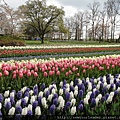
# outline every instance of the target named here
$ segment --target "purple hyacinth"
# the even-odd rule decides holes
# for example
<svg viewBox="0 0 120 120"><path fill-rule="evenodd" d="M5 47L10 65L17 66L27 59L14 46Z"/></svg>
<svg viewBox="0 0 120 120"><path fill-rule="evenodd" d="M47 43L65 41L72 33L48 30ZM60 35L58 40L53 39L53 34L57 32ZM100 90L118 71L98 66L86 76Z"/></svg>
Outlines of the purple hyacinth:
<svg viewBox="0 0 120 120"><path fill-rule="evenodd" d="M96 88L96 85L92 84L92 89Z"/></svg>
<svg viewBox="0 0 120 120"><path fill-rule="evenodd" d="M38 101L36 99L32 104L33 108L35 109L38 105Z"/></svg>
<svg viewBox="0 0 120 120"><path fill-rule="evenodd" d="M11 107L11 102L7 102L5 106L8 111L12 106Z"/></svg>
<svg viewBox="0 0 120 120"><path fill-rule="evenodd" d="M33 90L34 91L34 95L38 95L38 86L35 86Z"/></svg>
<svg viewBox="0 0 120 120"><path fill-rule="evenodd" d="M42 97L40 97L42 96L38 97L38 103L41 107L42 104L41 101Z"/></svg>
<svg viewBox="0 0 120 120"><path fill-rule="evenodd" d="M102 95L104 95L107 91L107 87L105 87L107 86L103 87L102 91Z"/></svg>
<svg viewBox="0 0 120 120"><path fill-rule="evenodd" d="M50 91L48 91L50 90L46 91L45 95L46 99L50 94Z"/></svg>
<svg viewBox="0 0 120 120"><path fill-rule="evenodd" d="M0 119L2 117L2 113L0 109Z"/></svg>
<svg viewBox="0 0 120 120"><path fill-rule="evenodd" d="M22 107L21 106L17 106L16 109L16 113L20 114L19 113L21 114L22 112Z"/></svg>
<svg viewBox="0 0 120 120"><path fill-rule="evenodd" d="M106 101L109 96L108 92L105 96L106 99Z"/></svg>
<svg viewBox="0 0 120 120"><path fill-rule="evenodd" d="M16 95L16 91L14 90L11 91L15 93L13 94Z"/></svg>
<svg viewBox="0 0 120 120"><path fill-rule="evenodd" d="M79 84L78 83L78 79L75 79L75 85Z"/></svg>
<svg viewBox="0 0 120 120"><path fill-rule="evenodd" d="M84 84L81 84L81 90L83 90L83 94L85 92L85 88Z"/></svg>
<svg viewBox="0 0 120 120"><path fill-rule="evenodd" d="M96 105L96 99L94 98L92 98L91 103L91 107L95 107Z"/></svg>
<svg viewBox="0 0 120 120"><path fill-rule="evenodd" d="M71 103L72 102L68 101L65 106L65 110L68 110L66 109L70 108L71 104Z"/></svg>
<svg viewBox="0 0 120 120"><path fill-rule="evenodd" d="M54 99L53 100L53 104L56 105L58 104L58 99L56 98Z"/></svg>
<svg viewBox="0 0 120 120"><path fill-rule="evenodd" d="M101 99L102 104L104 101L106 101L106 97L104 95Z"/></svg>
<svg viewBox="0 0 120 120"><path fill-rule="evenodd" d="M64 94L66 90L66 86L63 86L64 87L62 87Z"/></svg>
<svg viewBox="0 0 120 120"><path fill-rule="evenodd" d="M10 97L10 101L12 105L13 104L15 103L14 97Z"/></svg>
<svg viewBox="0 0 120 120"><path fill-rule="evenodd" d="M111 84L110 89L112 90L114 88L114 84Z"/></svg>
<svg viewBox="0 0 120 120"><path fill-rule="evenodd" d="M100 81L103 82L103 77L100 77Z"/></svg>
<svg viewBox="0 0 120 120"><path fill-rule="evenodd" d="M0 103L4 102L3 101L3 96L4 95L0 94Z"/></svg>
<svg viewBox="0 0 120 120"><path fill-rule="evenodd" d="M119 92L116 90L114 93L114 97L116 97L117 96Z"/></svg>
<svg viewBox="0 0 120 120"><path fill-rule="evenodd" d="M103 86L103 83L100 83L100 87L102 90Z"/></svg>
<svg viewBox="0 0 120 120"><path fill-rule="evenodd" d="M120 82L116 82L116 89L120 86Z"/></svg>
<svg viewBox="0 0 120 120"><path fill-rule="evenodd" d="M25 92L29 92L30 90L30 88L27 88Z"/></svg>
<svg viewBox="0 0 120 120"><path fill-rule="evenodd" d="M43 83L41 87L43 91L45 88L45 83Z"/></svg>
<svg viewBox="0 0 120 120"><path fill-rule="evenodd" d="M95 93L96 97L100 92L99 90L96 90Z"/></svg>
<svg viewBox="0 0 120 120"><path fill-rule="evenodd" d="M70 86L70 91L73 91L74 93L74 86Z"/></svg>
<svg viewBox="0 0 120 120"><path fill-rule="evenodd" d="M107 77L107 84L110 84L110 77Z"/></svg>
<svg viewBox="0 0 120 120"><path fill-rule="evenodd" d="M63 86L67 84L67 81L65 79L63 82Z"/></svg>
<svg viewBox="0 0 120 120"><path fill-rule="evenodd" d="M92 92L90 96L90 99L95 98L95 92Z"/></svg>
<svg viewBox="0 0 120 120"><path fill-rule="evenodd" d="M21 100L21 104L22 106L26 106L27 104L25 99L23 97Z"/></svg>
<svg viewBox="0 0 120 120"><path fill-rule="evenodd" d="M82 98L84 93L83 90L79 90L78 97L81 98Z"/></svg>
<svg viewBox="0 0 120 120"><path fill-rule="evenodd" d="M22 120L21 117L22 119L22 115L20 114L15 114L15 116L14 120Z"/></svg>
<svg viewBox="0 0 120 120"><path fill-rule="evenodd" d="M56 92L53 97L53 99L58 98L58 94Z"/></svg>
<svg viewBox="0 0 120 120"><path fill-rule="evenodd" d="M54 104L52 104L49 109L50 114L54 115L55 114L55 110L56 108Z"/></svg>
<svg viewBox="0 0 120 120"><path fill-rule="evenodd" d="M55 88L53 85L50 89L50 93L51 93L53 88Z"/></svg>
<svg viewBox="0 0 120 120"><path fill-rule="evenodd" d="M84 101L82 100L80 100L79 104L83 104L84 106Z"/></svg>
<svg viewBox="0 0 120 120"><path fill-rule="evenodd" d="M28 116L32 116L33 114L34 113L30 110L28 110L27 114Z"/></svg>
<svg viewBox="0 0 120 120"><path fill-rule="evenodd" d="M28 98L30 96L28 91L27 90L24 94L24 98L25 97L27 96Z"/></svg>
<svg viewBox="0 0 120 120"><path fill-rule="evenodd" d="M22 91L18 91L17 96L18 99L21 99L22 97Z"/></svg>
<svg viewBox="0 0 120 120"><path fill-rule="evenodd" d="M80 112L84 111L83 110L83 104L79 104L78 108L76 109L81 111Z"/></svg>
<svg viewBox="0 0 120 120"><path fill-rule="evenodd" d="M65 98L67 102L70 98L70 93L68 91L65 95Z"/></svg>
<svg viewBox="0 0 120 120"><path fill-rule="evenodd" d="M79 90L80 88L81 90L81 84L77 84Z"/></svg>

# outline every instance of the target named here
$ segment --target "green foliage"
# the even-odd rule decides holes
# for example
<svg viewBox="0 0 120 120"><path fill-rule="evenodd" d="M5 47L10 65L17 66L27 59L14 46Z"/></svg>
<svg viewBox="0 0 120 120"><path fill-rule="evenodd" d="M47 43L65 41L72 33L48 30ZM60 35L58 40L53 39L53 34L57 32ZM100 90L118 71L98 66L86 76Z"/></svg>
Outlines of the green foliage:
<svg viewBox="0 0 120 120"><path fill-rule="evenodd" d="M25 41L20 38L16 36L0 36L0 46L25 46L26 45Z"/></svg>

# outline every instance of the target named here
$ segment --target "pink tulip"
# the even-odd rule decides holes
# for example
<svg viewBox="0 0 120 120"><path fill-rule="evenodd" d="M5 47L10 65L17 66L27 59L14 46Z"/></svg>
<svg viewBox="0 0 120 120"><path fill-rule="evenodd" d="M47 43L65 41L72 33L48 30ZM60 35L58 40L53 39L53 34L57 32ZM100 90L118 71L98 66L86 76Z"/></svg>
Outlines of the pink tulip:
<svg viewBox="0 0 120 120"><path fill-rule="evenodd" d="M23 77L23 73L21 73L23 72L19 73L19 77L22 78Z"/></svg>
<svg viewBox="0 0 120 120"><path fill-rule="evenodd" d="M61 71L64 72L65 70L65 68L62 68Z"/></svg>
<svg viewBox="0 0 120 120"><path fill-rule="evenodd" d="M38 77L38 76L37 72L34 72L34 77Z"/></svg>
<svg viewBox="0 0 120 120"><path fill-rule="evenodd" d="M69 72L66 72L66 76L70 75L69 74Z"/></svg>
<svg viewBox="0 0 120 120"><path fill-rule="evenodd" d="M75 75L80 76L80 74L78 73Z"/></svg>
<svg viewBox="0 0 120 120"><path fill-rule="evenodd" d="M5 77L6 76L10 75L9 74L9 73L6 69L4 72Z"/></svg>
<svg viewBox="0 0 120 120"><path fill-rule="evenodd" d="M2 77L2 73L0 71L0 77Z"/></svg>
<svg viewBox="0 0 120 120"><path fill-rule="evenodd" d="M27 76L30 77L31 76L31 72L27 72Z"/></svg>
<svg viewBox="0 0 120 120"><path fill-rule="evenodd" d="M60 75L60 71L56 71L58 72L55 74Z"/></svg>
<svg viewBox="0 0 120 120"><path fill-rule="evenodd" d="M13 74L13 78L15 79L16 78L16 74Z"/></svg>
<svg viewBox="0 0 120 120"><path fill-rule="evenodd" d="M82 69L84 70L81 72L86 73L86 69Z"/></svg>
<svg viewBox="0 0 120 120"><path fill-rule="evenodd" d="M48 76L47 72L44 72L44 77L47 77Z"/></svg>

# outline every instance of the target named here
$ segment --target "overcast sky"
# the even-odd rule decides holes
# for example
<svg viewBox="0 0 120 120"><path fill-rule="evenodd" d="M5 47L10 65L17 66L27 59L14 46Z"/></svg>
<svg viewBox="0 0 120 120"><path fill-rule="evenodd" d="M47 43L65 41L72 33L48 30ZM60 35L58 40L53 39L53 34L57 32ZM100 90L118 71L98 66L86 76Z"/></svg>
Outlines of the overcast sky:
<svg viewBox="0 0 120 120"><path fill-rule="evenodd" d="M63 7L65 12L65 16L72 16L79 10L87 10L88 8L88 4L91 3L91 4L95 1L99 2L101 6L102 7L104 3L105 2L108 0L47 0L47 4L50 5L52 4L53 5L60 7L62 6ZM28 0L4 0L7 4L14 8L16 8L21 5L24 4L26 4L24 3ZM3 0L0 0L1 1Z"/></svg>

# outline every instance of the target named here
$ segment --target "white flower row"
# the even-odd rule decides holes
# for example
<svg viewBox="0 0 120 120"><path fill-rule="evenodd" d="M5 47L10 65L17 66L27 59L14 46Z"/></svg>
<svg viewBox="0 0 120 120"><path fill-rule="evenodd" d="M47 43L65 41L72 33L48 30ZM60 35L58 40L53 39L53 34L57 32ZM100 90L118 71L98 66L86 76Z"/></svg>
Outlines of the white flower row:
<svg viewBox="0 0 120 120"><path fill-rule="evenodd" d="M12 50L13 49L41 49L54 48L86 48L93 47L91 48L96 47L120 47L120 45L118 44L114 44L116 45L69 45L59 46L61 45L57 46L59 45L51 46L44 46L46 45L41 46L37 45L39 46L32 46L34 45L30 46L32 45L24 46L14 46L16 47L12 46L6 46L0 47L1 50L8 49Z"/></svg>

